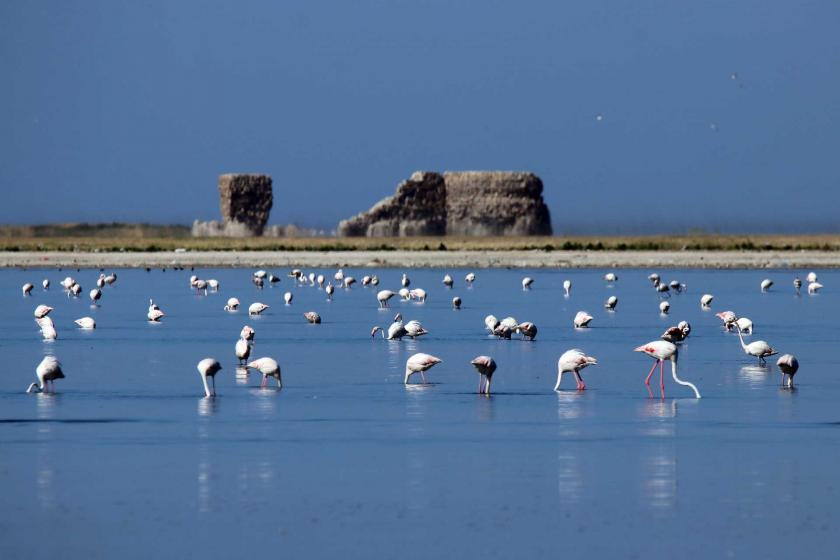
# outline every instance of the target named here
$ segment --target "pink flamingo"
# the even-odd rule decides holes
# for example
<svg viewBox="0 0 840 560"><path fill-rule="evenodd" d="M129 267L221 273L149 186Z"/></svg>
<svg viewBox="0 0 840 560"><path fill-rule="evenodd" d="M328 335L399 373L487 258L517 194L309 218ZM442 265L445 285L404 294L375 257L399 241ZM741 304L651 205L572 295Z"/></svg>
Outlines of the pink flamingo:
<svg viewBox="0 0 840 560"><path fill-rule="evenodd" d="M644 353L656 360L645 381L650 396L653 396L650 386L650 380L658 363L660 367L660 379L661 397L665 398L664 371L664 360L670 360L672 365L672 376L676 383L690 387L694 392L697 399L702 398L696 386L689 382L681 380L677 375L677 368L678 352L677 348L673 343L662 340L656 340L635 348L634 351Z"/></svg>

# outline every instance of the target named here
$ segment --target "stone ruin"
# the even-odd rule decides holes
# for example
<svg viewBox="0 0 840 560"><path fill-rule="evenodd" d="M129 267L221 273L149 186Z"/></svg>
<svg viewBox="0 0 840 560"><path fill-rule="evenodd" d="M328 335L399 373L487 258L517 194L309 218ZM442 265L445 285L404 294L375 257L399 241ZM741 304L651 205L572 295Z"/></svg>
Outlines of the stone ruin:
<svg viewBox="0 0 840 560"><path fill-rule="evenodd" d="M196 220L192 227L192 235L198 237L246 237L263 235L273 203L272 180L270 176L259 174L225 174L220 176L218 184L222 222L212 221L204 222Z"/></svg>
<svg viewBox="0 0 840 560"><path fill-rule="evenodd" d="M549 211L542 198L543 183L535 174L524 172L476 171L436 173L419 171L398 185L396 194L382 200L370 209L340 223L338 227L338 235L375 237L388 236L454 235L469 236L507 236L552 235L552 230Z"/></svg>

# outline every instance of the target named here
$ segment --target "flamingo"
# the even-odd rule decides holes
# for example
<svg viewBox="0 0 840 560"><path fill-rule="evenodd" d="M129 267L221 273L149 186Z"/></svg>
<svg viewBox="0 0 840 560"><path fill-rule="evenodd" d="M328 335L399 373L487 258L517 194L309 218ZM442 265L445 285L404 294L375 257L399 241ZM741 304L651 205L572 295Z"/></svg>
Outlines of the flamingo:
<svg viewBox="0 0 840 560"><path fill-rule="evenodd" d="M281 278L271 273L269 273L266 279L267 279L270 284L273 284L281 282ZM260 287L262 287L262 280L264 279L260 279ZM247 368L245 372L247 376Z"/></svg>
<svg viewBox="0 0 840 560"><path fill-rule="evenodd" d="M55 380L65 378L63 371L59 362L54 356L45 356L36 368L36 375L38 379L38 383L31 383L27 389L27 393L35 392L40 393L48 392L53 385Z"/></svg>
<svg viewBox="0 0 840 560"><path fill-rule="evenodd" d="M659 337L663 340L673 343L681 342L685 340L690 332L690 325L684 321L674 327L670 327Z"/></svg>
<svg viewBox="0 0 840 560"><path fill-rule="evenodd" d="M269 357L262 357L247 364L247 367L258 370L263 376L261 387L266 388L269 377L274 377L276 381L278 389L282 389L282 374L281 369L277 361Z"/></svg>
<svg viewBox="0 0 840 560"><path fill-rule="evenodd" d="M754 341L749 344L745 344L740 327L737 330L740 342L745 354L757 357L761 365L766 363L765 358L779 353L765 341L763 340Z"/></svg>
<svg viewBox="0 0 840 560"><path fill-rule="evenodd" d="M314 272L310 272L308 276L308 278L310 286L314 286L316 283L316 275Z"/></svg>
<svg viewBox="0 0 840 560"><path fill-rule="evenodd" d="M316 324L321 324L321 318L318 313L313 311L305 312L304 316L309 323Z"/></svg>
<svg viewBox="0 0 840 560"><path fill-rule="evenodd" d="M410 294L410 290L407 288L402 288L398 291L399 297L400 295L401 300L406 301L410 300L411 296Z"/></svg>
<svg viewBox="0 0 840 560"><path fill-rule="evenodd" d="M265 279L268 274L265 270L259 269L261 270L258 270L253 273L253 277Z"/></svg>
<svg viewBox="0 0 840 560"><path fill-rule="evenodd" d="M393 291L387 290L382 290L377 293L376 298L379 304L379 308L385 308L389 307L388 302L394 295L396 295Z"/></svg>
<svg viewBox="0 0 840 560"><path fill-rule="evenodd" d="M284 299L285 305L291 305L293 298L293 294L290 292L286 292L284 295Z"/></svg>
<svg viewBox="0 0 840 560"><path fill-rule="evenodd" d="M251 327L249 325L245 325L241 330L240 334L240 338L242 338L249 341L253 341L255 336L255 330Z"/></svg>
<svg viewBox="0 0 840 560"><path fill-rule="evenodd" d="M515 318L511 317L507 317L503 319L502 319L500 323L500 324L509 328L512 330L515 329L518 324L518 322Z"/></svg>
<svg viewBox="0 0 840 560"><path fill-rule="evenodd" d="M728 331L731 330L737 320L737 315L732 311L728 310L717 313L716 316L722 320L724 328Z"/></svg>
<svg viewBox="0 0 840 560"><path fill-rule="evenodd" d="M659 293L660 297L670 297L670 289L669 285L661 282L657 280L654 284L655 290Z"/></svg>
<svg viewBox="0 0 840 560"><path fill-rule="evenodd" d="M36 322L39 326L41 330L42 335L45 340L53 340L57 339L57 332L54 326L52 319L48 317L44 317L42 318L36 319Z"/></svg>
<svg viewBox="0 0 840 560"><path fill-rule="evenodd" d="M517 333L521 333L523 337L523 340L534 340L537 334L538 330L535 324L527 321L517 325L513 330Z"/></svg>
<svg viewBox="0 0 840 560"><path fill-rule="evenodd" d="M425 303L427 296L427 294L425 290L421 288L418 288L410 290L409 295L410 299L415 299L422 303Z"/></svg>
<svg viewBox="0 0 840 560"><path fill-rule="evenodd" d="M324 286L325 278L324 274L319 274L316 279L317 284L320 288Z"/></svg>
<svg viewBox="0 0 840 560"><path fill-rule="evenodd" d="M369 286L371 282L371 277L368 275L363 276L363 277L361 282L363 287L365 287Z"/></svg>
<svg viewBox="0 0 840 560"><path fill-rule="evenodd" d="M23 296L27 296L31 295L31 293L34 287L34 285L30 283L25 283L22 287L22 292Z"/></svg>
<svg viewBox="0 0 840 560"><path fill-rule="evenodd" d="M407 335L413 339L419 336L424 335L429 333L422 325L418 320L412 320L405 323L404 327Z"/></svg>
<svg viewBox="0 0 840 560"><path fill-rule="evenodd" d="M111 285L115 283L117 279L117 273L113 272L104 278L105 284L110 285Z"/></svg>
<svg viewBox="0 0 840 560"><path fill-rule="evenodd" d="M82 288L81 288L80 284L76 283L71 286L70 291L74 296L78 296L81 292Z"/></svg>
<svg viewBox="0 0 840 560"><path fill-rule="evenodd" d="M457 296L453 297L452 302L453 308L457 310L460 309L462 302L461 298Z"/></svg>
<svg viewBox="0 0 840 560"><path fill-rule="evenodd" d="M408 336L408 332L405 327L402 321L402 316L398 313L394 318L392 323L387 330L387 337L385 330L378 326L374 326L371 331L371 337L374 338L377 332L382 332L382 336L387 340L401 340L403 336Z"/></svg>
<svg viewBox="0 0 840 560"><path fill-rule="evenodd" d="M424 373L437 364L442 362L442 360L434 356L423 353L416 353L407 359L405 371L404 384L408 385L411 375L418 373L421 375L423 384L427 383Z"/></svg>
<svg viewBox="0 0 840 560"><path fill-rule="evenodd" d="M334 292L334 287L331 282L329 283L328 283L325 289L325 291L327 295L328 300L332 300L332 296Z"/></svg>
<svg viewBox="0 0 840 560"><path fill-rule="evenodd" d="M534 281L533 278L529 277L526 277L522 279L522 286L523 290L531 289L530 288Z"/></svg>
<svg viewBox="0 0 840 560"><path fill-rule="evenodd" d="M83 317L74 321L81 329L86 330L92 330L96 328L96 323L94 319L90 317Z"/></svg>
<svg viewBox="0 0 840 560"><path fill-rule="evenodd" d="M96 281L96 286L99 288L103 288L105 285L105 275L104 273L100 273L100 274Z"/></svg>
<svg viewBox="0 0 840 560"><path fill-rule="evenodd" d="M208 279L206 282L208 288L214 291L218 291L220 286L220 282L216 279Z"/></svg>
<svg viewBox="0 0 840 560"><path fill-rule="evenodd" d="M686 290L686 284L680 282L676 280L672 280L669 284L670 289L671 289L678 293L678 294L681 293Z"/></svg>
<svg viewBox="0 0 840 560"><path fill-rule="evenodd" d="M375 275L373 275L371 279L371 285L374 286L378 286L380 282L377 276Z"/></svg>
<svg viewBox="0 0 840 560"><path fill-rule="evenodd" d="M495 361L489 356L482 355L475 358L470 362L475 368L480 375L478 390L479 395L480 394L490 395L490 385L493 374L497 368Z"/></svg>
<svg viewBox="0 0 840 560"><path fill-rule="evenodd" d="M609 310L614 310L617 304L618 300L619 299L615 296L610 296L606 301L604 305L605 308Z"/></svg>
<svg viewBox="0 0 840 560"><path fill-rule="evenodd" d="M226 304L223 310L232 312L237 311L240 304L240 302L237 297L232 297L227 300Z"/></svg>
<svg viewBox="0 0 840 560"><path fill-rule="evenodd" d="M342 269L339 269L334 275L334 280L340 284L343 281L344 277L344 273Z"/></svg>
<svg viewBox="0 0 840 560"><path fill-rule="evenodd" d="M242 337L235 343L235 355L239 361L240 364L247 361L250 355L251 351L251 346L248 339Z"/></svg>
<svg viewBox="0 0 840 560"><path fill-rule="evenodd" d="M793 283L797 296L800 292L800 290L802 286L802 281L799 277L795 277Z"/></svg>
<svg viewBox="0 0 840 560"><path fill-rule="evenodd" d="M670 308L670 303L667 301L661 301L659 305L660 313L664 315L668 315Z"/></svg>
<svg viewBox="0 0 840 560"><path fill-rule="evenodd" d="M101 298L102 294L101 290L98 288L94 288L89 292L89 296L93 304L96 305L99 299Z"/></svg>
<svg viewBox="0 0 840 560"><path fill-rule="evenodd" d="M612 272L608 272L610 273L605 274L604 279L606 282L611 284L616 282L618 280L618 276L614 273Z"/></svg>
<svg viewBox="0 0 840 560"><path fill-rule="evenodd" d="M822 287L823 289L823 285L815 281L814 282L810 282L808 285L807 290L809 294L814 294L818 292Z"/></svg>
<svg viewBox="0 0 840 560"><path fill-rule="evenodd" d="M263 289L264 285L264 279L256 276L252 278L252 281L257 288L262 289Z"/></svg>
<svg viewBox="0 0 840 560"><path fill-rule="evenodd" d="M401 283L404 288L408 288L410 286L411 282L409 278L406 273L403 273L402 276Z"/></svg>
<svg viewBox="0 0 840 560"><path fill-rule="evenodd" d="M563 281L563 287L565 294L566 297L569 297L572 284L571 280L567 279Z"/></svg>
<svg viewBox="0 0 840 560"><path fill-rule="evenodd" d="M705 294L701 297L700 302L702 307L706 308L710 307L710 305L714 298L714 296L710 294Z"/></svg>
<svg viewBox="0 0 840 560"><path fill-rule="evenodd" d="M352 276L346 276L344 280L344 288L346 289L350 289L351 287L356 281Z"/></svg>
<svg viewBox="0 0 840 560"><path fill-rule="evenodd" d="M50 281L49 279L45 279L42 281L42 285L44 290L48 290L50 286Z"/></svg>
<svg viewBox="0 0 840 560"><path fill-rule="evenodd" d="M250 305L248 311L250 315L259 315L271 306L264 304L260 302L255 302Z"/></svg>
<svg viewBox="0 0 840 560"><path fill-rule="evenodd" d="M499 320L493 315L487 315L484 320L485 327L492 333L496 327L500 324Z"/></svg>
<svg viewBox="0 0 840 560"><path fill-rule="evenodd" d="M580 373L581 370L591 365L595 365L598 363L596 358L590 356L586 356L582 350L576 349L570 349L562 354L558 361L558 373L557 380L554 391L559 391L563 373L570 372L574 374L577 384L577 390L585 390L585 384Z"/></svg>
<svg viewBox="0 0 840 560"><path fill-rule="evenodd" d="M576 315L573 321L575 328L585 328L589 327L589 324L594 318L585 311L579 311Z"/></svg>
<svg viewBox="0 0 840 560"><path fill-rule="evenodd" d="M753 333L753 322L749 319L745 317L739 317L735 322L736 327L745 333L752 335Z"/></svg>
<svg viewBox="0 0 840 560"><path fill-rule="evenodd" d="M448 274L446 274L443 279L442 282L447 288L451 289L454 285L454 281L452 277Z"/></svg>
<svg viewBox="0 0 840 560"><path fill-rule="evenodd" d="M785 385L785 381L787 381L787 387L792 389L794 388L793 379L799 368L798 360L793 354L784 354L778 359L777 364L782 374L782 384Z"/></svg>
<svg viewBox="0 0 840 560"><path fill-rule="evenodd" d="M202 279L196 279L191 283L192 287L196 289L197 294L203 291L205 296L207 295L208 291L208 285L206 281Z"/></svg>
<svg viewBox="0 0 840 560"><path fill-rule="evenodd" d="M465 276L465 281L470 287L473 283L475 281L476 277L475 273L471 272Z"/></svg>
<svg viewBox="0 0 840 560"><path fill-rule="evenodd" d="M501 339L510 340L512 335L513 329L509 325L505 324L499 323L492 331L494 335Z"/></svg>
<svg viewBox="0 0 840 560"><path fill-rule="evenodd" d="M60 284L67 290L71 290L70 289L76 282L72 277L68 276L64 278Z"/></svg>
<svg viewBox="0 0 840 560"><path fill-rule="evenodd" d="M36 307L33 314L36 319L39 319L47 316L53 309L52 307L45 305L41 304Z"/></svg>
<svg viewBox="0 0 840 560"><path fill-rule="evenodd" d="M675 382L682 385L690 387L694 392L697 399L702 398L696 386L689 382L681 380L677 375L677 368L678 352L677 348L673 343L662 340L655 340L634 349L637 352L642 352L655 359L654 364L645 380L645 383L651 396L650 385L650 379L658 363L660 367L660 381L661 397L664 398L664 360L670 360L672 365L672 376Z"/></svg>
<svg viewBox="0 0 840 560"><path fill-rule="evenodd" d="M147 316L148 320L152 322L159 322L161 318L165 316L164 312L160 310L159 306L154 303L152 299L149 299L149 306Z"/></svg>
<svg viewBox="0 0 840 560"><path fill-rule="evenodd" d="M806 280L810 283L818 282L817 281L817 274L814 272L809 272L807 276L806 275Z"/></svg>
<svg viewBox="0 0 840 560"><path fill-rule="evenodd" d="M774 282L770 279L765 279L761 281L760 287L762 292L764 292L768 291L771 286L772 286Z"/></svg>
<svg viewBox="0 0 840 560"><path fill-rule="evenodd" d="M652 273L648 276L648 280L654 285L656 285L660 280L660 275L657 273Z"/></svg>
<svg viewBox="0 0 840 560"><path fill-rule="evenodd" d="M197 369L202 379L205 391L205 397L216 397L215 388L215 374L223 368L215 358L206 358L197 363ZM206 381L209 376L212 380L212 392Z"/></svg>

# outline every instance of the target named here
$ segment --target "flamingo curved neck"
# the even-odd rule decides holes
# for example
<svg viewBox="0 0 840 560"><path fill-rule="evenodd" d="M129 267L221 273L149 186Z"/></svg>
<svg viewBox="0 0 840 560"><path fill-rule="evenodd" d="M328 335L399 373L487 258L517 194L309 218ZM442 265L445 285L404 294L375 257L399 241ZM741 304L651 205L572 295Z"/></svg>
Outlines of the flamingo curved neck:
<svg viewBox="0 0 840 560"><path fill-rule="evenodd" d="M38 384L33 382L30 385L27 389L26 393L40 393L44 392L44 387L42 386L38 386Z"/></svg>
<svg viewBox="0 0 840 560"><path fill-rule="evenodd" d="M741 329L736 322L736 326L741 346L745 352L749 352L747 346L744 342Z"/></svg>
<svg viewBox="0 0 840 560"><path fill-rule="evenodd" d="M702 398L696 386L689 382L681 380L677 375L677 364L675 360L672 360L672 376L675 382L681 385L687 386L691 388L694 392L697 399Z"/></svg>

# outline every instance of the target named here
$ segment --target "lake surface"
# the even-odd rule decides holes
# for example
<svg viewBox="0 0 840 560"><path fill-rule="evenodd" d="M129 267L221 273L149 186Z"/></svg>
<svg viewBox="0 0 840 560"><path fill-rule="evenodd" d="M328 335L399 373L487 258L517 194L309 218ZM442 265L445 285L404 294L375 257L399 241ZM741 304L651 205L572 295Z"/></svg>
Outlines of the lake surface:
<svg viewBox="0 0 840 560"><path fill-rule="evenodd" d="M0 270L0 355L4 367L0 377L0 552L4 558L84 557L88 558L235 557L244 553L297 558L583 557L596 558L829 558L840 544L837 466L840 462L840 360L837 356L840 272L816 271L825 287L821 294L795 296L791 279L808 271L658 271L688 284L688 293L671 297L671 316L661 316L645 270L620 270L614 287L603 282L604 270L478 270L473 288L464 286L465 270L408 271L413 284L430 292L426 304L393 301L391 310L378 311L373 288L337 289L333 303L317 287L297 286L279 270L283 283L259 291L250 281L251 270L121 271L93 310L86 295L99 271ZM666 377L666 399L650 398L642 382L653 361L632 350L685 318L694 328L680 352L680 376L699 385L701 401ZM755 321L755 338L800 358L795 391L782 389L774 357L764 369L741 351L736 334L724 332L714 313L727 308ZM233 347L245 323L257 329L253 357L274 356L283 368L284 389L260 390L260 375L237 373ZM598 358L600 364L582 371L588 390L578 393L569 374L560 393L553 392L558 356L575 346ZM483 329L488 314L535 322L540 330L535 342L494 340ZM396 311L422 322L431 334L412 342L369 337L372 325L387 327ZM56 395L24 394L44 354L57 355L67 377L56 382ZM430 386L405 387L402 382L406 358L422 350L444 360L429 372ZM498 362L490 398L476 395L478 376L468 361L482 353ZM221 360L216 399L205 399L195 363L208 355ZM59 340L43 342L31 315L38 303L51 304ZM190 274L221 281L220 292L198 297L187 287ZM354 277L377 273L381 288L398 289L402 270L351 270ZM58 284L68 273L82 284L84 298L68 298ZM581 309L595 316L590 329L573 330L572 317ZM159 325L146 321L149 297L168 314ZM79 331L72 321L87 314L98 320L95 332ZM249 319L246 308L254 300L272 305L264 315ZM323 324L310 326L301 315L310 309L321 313ZM240 313L221 310L230 295L243 301ZM715 294L710 311L699 308L701 294ZM37 285L31 297L21 297L20 286L27 281ZM609 295L620 298L615 313L602 308ZM767 294L758 289L765 276L777 282ZM452 291L440 284L445 271L456 279ZM561 285L568 277L573 283L571 298L564 298ZM460 312L450 308L453 294L464 299ZM536 279L531 291L520 288L525 275ZM286 290L295 293L291 307L282 304ZM41 290L41 279L50 277L52 289Z"/></svg>

